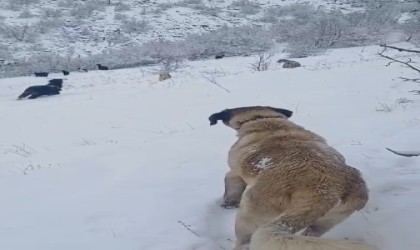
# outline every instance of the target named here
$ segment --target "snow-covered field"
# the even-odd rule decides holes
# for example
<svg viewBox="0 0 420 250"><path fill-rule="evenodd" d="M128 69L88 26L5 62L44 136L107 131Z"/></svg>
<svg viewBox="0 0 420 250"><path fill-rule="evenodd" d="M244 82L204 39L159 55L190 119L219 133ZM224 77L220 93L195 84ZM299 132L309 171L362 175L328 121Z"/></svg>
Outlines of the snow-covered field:
<svg viewBox="0 0 420 250"><path fill-rule="evenodd" d="M251 57L225 58L221 60L191 62L173 75L172 79L160 83L150 69L142 68L69 74L61 95L17 102L16 98L27 86L47 83L45 78L25 77L0 80L0 136L0 250L93 250L206 250L231 249L234 238L233 225L235 210L225 210L216 204L223 192L223 178L227 168L227 152L235 139L234 131L222 125L209 127L208 115L226 108L256 105L267 105L294 110L291 120L325 137L329 143L345 155L349 164L361 170L370 188L370 201L366 207L332 230L324 237L363 239L383 250L420 250L419 228L420 214L420 157L400 157L388 151L384 147L400 150L420 150L420 97L408 91L420 88L418 84L404 82L397 77L415 77L413 72L396 64L386 67L387 61L377 56L378 47L339 49L322 56L301 59L302 68L284 69L274 63L267 72L253 72L248 65L255 60Z"/></svg>

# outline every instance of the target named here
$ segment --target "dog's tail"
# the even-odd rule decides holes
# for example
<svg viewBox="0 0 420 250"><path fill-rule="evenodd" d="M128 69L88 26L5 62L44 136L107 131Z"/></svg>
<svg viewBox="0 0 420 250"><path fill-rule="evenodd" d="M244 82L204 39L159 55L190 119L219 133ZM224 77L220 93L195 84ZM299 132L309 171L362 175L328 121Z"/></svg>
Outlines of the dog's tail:
<svg viewBox="0 0 420 250"><path fill-rule="evenodd" d="M263 228L259 228L253 235L250 245L250 250L378 250L378 249L362 241L350 240L338 240L307 236L291 235L277 235Z"/></svg>

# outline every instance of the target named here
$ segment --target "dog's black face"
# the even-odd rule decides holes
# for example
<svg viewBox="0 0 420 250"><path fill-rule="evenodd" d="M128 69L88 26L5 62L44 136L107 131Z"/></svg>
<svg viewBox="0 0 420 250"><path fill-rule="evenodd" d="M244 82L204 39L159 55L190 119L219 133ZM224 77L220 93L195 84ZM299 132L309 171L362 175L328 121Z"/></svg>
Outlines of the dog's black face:
<svg viewBox="0 0 420 250"><path fill-rule="evenodd" d="M218 113L215 113L213 114L209 117L210 125L215 125L220 120L224 122L230 120L230 115L231 117L230 110L228 109L225 110Z"/></svg>
<svg viewBox="0 0 420 250"><path fill-rule="evenodd" d="M47 85L56 87L57 88L60 90L61 90L63 83L63 79L51 79Z"/></svg>
<svg viewBox="0 0 420 250"><path fill-rule="evenodd" d="M212 114L209 118L210 124L211 125L216 125L219 120L229 126L229 123L232 118L237 115L249 113L249 117L250 119L255 118L263 118L268 116L266 116L257 114L257 113L268 112L268 111L278 113L276 114L281 114L285 118L289 118L292 116L293 112L289 110L285 109L277 108L266 106L251 106L249 107L245 107L230 109L226 109L220 112Z"/></svg>

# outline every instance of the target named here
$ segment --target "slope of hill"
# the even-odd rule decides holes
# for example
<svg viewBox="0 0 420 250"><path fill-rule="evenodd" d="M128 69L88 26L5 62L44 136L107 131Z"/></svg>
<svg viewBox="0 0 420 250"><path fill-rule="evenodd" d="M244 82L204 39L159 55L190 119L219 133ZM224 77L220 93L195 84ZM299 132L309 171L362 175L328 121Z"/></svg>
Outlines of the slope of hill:
<svg viewBox="0 0 420 250"><path fill-rule="evenodd" d="M305 1L286 0L244 1L237 1L225 0L221 1L197 0L170 1L166 0L116 1L94 0L84 1L62 0L43 0L7 1L0 1L0 22L5 30L0 29L0 35L3 39L0 43L0 47L5 48L17 58L25 56L48 52L57 53L62 55L83 56L94 54L110 48L117 48L135 43L143 43L157 38L172 39L180 39L187 35L205 32L219 28L225 25L232 26L242 24L263 25L258 19L263 11L274 6L305 2L331 6L331 8L343 8L347 6L339 1Z"/></svg>
<svg viewBox="0 0 420 250"><path fill-rule="evenodd" d="M2 206L0 233L0 249L17 250L35 249L50 250L128 249L155 250L200 250L231 249L234 236L233 222L235 210L224 210L216 204L223 193L223 177L226 170L227 151L236 138L234 132L222 125L210 127L207 119L209 115L225 108L254 105L269 105L294 110L291 120L323 136L346 157L349 164L361 170L369 185L371 196L367 206L325 236L333 238L363 239L385 250L417 249L420 244L418 224L420 218L418 214L420 190L420 157L409 158L398 156L386 151L385 147L401 150L419 150L420 107L419 96L410 93L417 86L402 81L399 76L414 77L414 73L396 64L385 66L388 62L376 55L378 47L334 50L326 55L301 59L303 67L290 70L273 64L267 72L253 72L248 65L254 61L252 57L190 62L177 72L172 79L158 83L151 67L69 74L62 95L31 100L15 101L16 97L29 85L46 83L45 79L30 77L0 79L0 106L2 138L0 142L0 202Z"/></svg>

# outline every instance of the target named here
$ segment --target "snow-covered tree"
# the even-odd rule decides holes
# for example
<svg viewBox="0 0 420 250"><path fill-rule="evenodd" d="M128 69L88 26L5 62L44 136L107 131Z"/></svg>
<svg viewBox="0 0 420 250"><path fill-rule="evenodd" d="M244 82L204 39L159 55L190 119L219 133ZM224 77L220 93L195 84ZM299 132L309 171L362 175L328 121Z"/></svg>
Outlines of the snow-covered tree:
<svg viewBox="0 0 420 250"><path fill-rule="evenodd" d="M143 50L145 51L145 55L155 60L161 65L159 73L168 73L172 72L176 70L180 67L182 63L187 57L186 48L182 43L177 42L173 42L161 39L149 42L143 45Z"/></svg>
<svg viewBox="0 0 420 250"><path fill-rule="evenodd" d="M11 25L3 23L0 27L0 35L1 35L8 38L13 39L20 42L33 42L38 36L33 26L28 24L18 25Z"/></svg>
<svg viewBox="0 0 420 250"><path fill-rule="evenodd" d="M259 1L241 0L236 0L231 3L230 7L234 9L239 9L240 13L244 15L252 15L257 13L260 12L261 8L261 5L257 2Z"/></svg>
<svg viewBox="0 0 420 250"><path fill-rule="evenodd" d="M150 27L149 22L143 19L144 20L139 20L135 18L129 18L131 19L123 20L122 29L125 32L131 34L138 34L146 32Z"/></svg>

